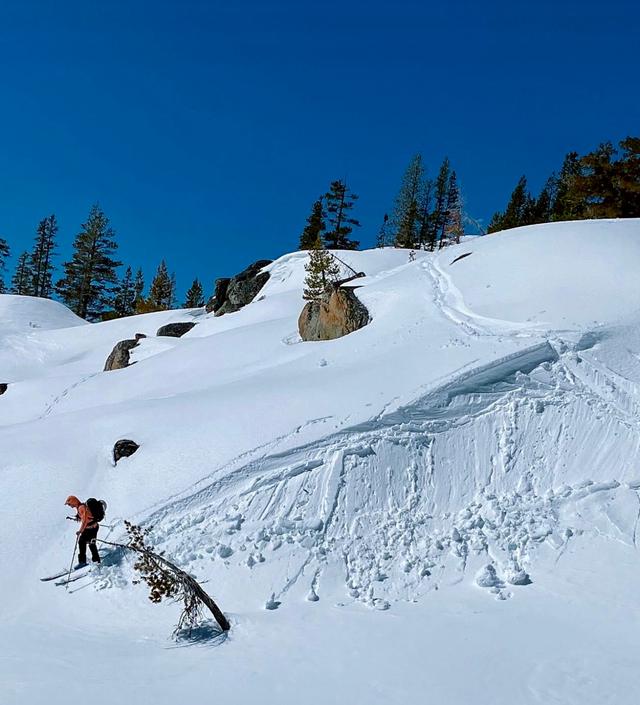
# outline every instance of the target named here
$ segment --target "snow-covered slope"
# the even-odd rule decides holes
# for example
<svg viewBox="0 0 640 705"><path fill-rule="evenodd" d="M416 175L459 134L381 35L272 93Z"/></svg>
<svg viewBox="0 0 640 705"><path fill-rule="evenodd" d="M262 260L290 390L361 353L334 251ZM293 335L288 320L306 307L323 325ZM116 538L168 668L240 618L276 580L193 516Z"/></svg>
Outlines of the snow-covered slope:
<svg viewBox="0 0 640 705"><path fill-rule="evenodd" d="M372 313L371 325L335 342L302 343L296 334L306 255L288 254L268 267L271 277L255 303L218 319L198 311L173 311L87 326L54 302L0 296L0 381L11 384L0 400L1 490L5 506L0 564L0 686L10 702L51 702L51 690L73 681L74 660L90 647L99 655L98 678L107 680L113 667L125 675L111 686L120 700L142 693L158 702L209 693L214 667L216 696L244 703L269 690L279 702L424 702L426 691L442 703L631 703L637 682L636 598L640 407L640 220L537 225L473 240L409 262L407 252L393 249L341 253L342 260L367 275L356 293ZM62 505L68 493L105 497L111 509L101 536L122 537L122 517L153 524L153 542L206 583L234 623L230 639L213 651L162 648L177 608L147 606L143 588L131 586L131 564L106 565L68 594L36 578L68 564L73 536ZM104 360L115 342L141 332L150 335L134 351L135 366L104 374ZM153 336L160 324L189 319L198 324L180 340ZM113 466L110 451L118 438L132 438L142 445L136 455Z"/></svg>

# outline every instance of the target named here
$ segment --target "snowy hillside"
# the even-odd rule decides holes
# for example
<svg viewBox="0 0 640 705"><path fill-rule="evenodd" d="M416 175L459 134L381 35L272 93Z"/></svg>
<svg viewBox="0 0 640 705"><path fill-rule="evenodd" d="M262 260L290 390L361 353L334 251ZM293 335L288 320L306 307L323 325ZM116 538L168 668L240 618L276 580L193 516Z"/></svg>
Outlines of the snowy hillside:
<svg viewBox="0 0 640 705"><path fill-rule="evenodd" d="M267 268L271 277L257 299L240 311L217 318L198 310L156 313L88 326L55 302L0 295L0 383L10 384L0 399L0 491L4 500L0 575L0 702L5 703L61 703L81 696L88 650L100 685L95 702L166 702L215 696L229 702L328 703L633 703L639 679L636 533L640 512L640 220L563 223L527 227L477 239L408 261L407 251L390 249L339 254L352 268L367 273L356 293L373 317L369 326L338 340L303 344L297 333L306 254L285 255ZM214 646L167 649L177 606L149 604L126 559L108 562L68 590L37 579L69 565L74 536L63 505L66 495L105 497L110 507L101 538L122 539L124 518L153 525L152 542L202 581L233 621L229 639ZM144 332L130 368L103 373L104 362L115 342ZM197 326L180 339L154 336L161 324L193 320ZM112 444L124 437L141 444L137 454L112 465Z"/></svg>

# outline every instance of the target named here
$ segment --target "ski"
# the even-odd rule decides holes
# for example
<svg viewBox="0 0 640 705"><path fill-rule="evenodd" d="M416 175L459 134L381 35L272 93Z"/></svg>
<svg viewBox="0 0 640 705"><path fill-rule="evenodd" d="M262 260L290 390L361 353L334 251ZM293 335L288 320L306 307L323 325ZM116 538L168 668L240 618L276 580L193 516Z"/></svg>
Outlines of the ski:
<svg viewBox="0 0 640 705"><path fill-rule="evenodd" d="M55 584L57 586L69 585L68 584L76 581L86 577L92 572L90 570L77 575L72 576L74 577L65 578L61 580L56 581Z"/></svg>
<svg viewBox="0 0 640 705"><path fill-rule="evenodd" d="M50 576L40 578L41 581L50 581L59 579L66 575L70 572L68 568L60 572ZM83 570L89 566L81 566L81 567L71 569L71 574L79 570Z"/></svg>

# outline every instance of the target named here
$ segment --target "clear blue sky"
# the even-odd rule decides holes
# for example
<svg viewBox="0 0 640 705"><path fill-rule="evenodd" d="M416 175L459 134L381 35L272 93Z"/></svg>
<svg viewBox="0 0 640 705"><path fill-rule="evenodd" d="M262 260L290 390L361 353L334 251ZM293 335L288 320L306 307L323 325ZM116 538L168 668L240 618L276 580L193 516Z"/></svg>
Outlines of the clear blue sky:
<svg viewBox="0 0 640 705"><path fill-rule="evenodd" d="M383 214L390 209L405 165L413 154L421 151L432 175L446 154L459 174L469 214L486 221L505 201L522 172L536 190L569 150L587 151L602 141L640 133L639 61L640 11L637 1L551 1L365 2L138 0L40 2L4 0L0 5L0 133L2 140L0 179L0 231L15 253L30 247L38 220L54 211L60 221L61 260L69 254L71 242L92 203L99 200L117 231L121 258L151 276L162 256L176 273L181 293L197 275L209 291L214 277L234 273L256 258L273 257L294 248L311 205L332 179L345 177L360 198L357 211L363 225L358 234L364 246L372 245Z"/></svg>

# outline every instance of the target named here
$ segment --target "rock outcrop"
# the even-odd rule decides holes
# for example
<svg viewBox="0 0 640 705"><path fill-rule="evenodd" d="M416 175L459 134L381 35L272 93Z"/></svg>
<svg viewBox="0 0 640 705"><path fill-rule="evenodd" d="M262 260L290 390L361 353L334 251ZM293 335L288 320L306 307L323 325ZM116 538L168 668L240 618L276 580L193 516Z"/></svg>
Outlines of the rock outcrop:
<svg viewBox="0 0 640 705"><path fill-rule="evenodd" d="M127 367L130 363L130 351L139 344L139 340L146 337L143 333L136 334L134 339L129 339L118 342L114 347L107 359L105 364L104 371L110 371Z"/></svg>
<svg viewBox="0 0 640 705"><path fill-rule="evenodd" d="M306 304L301 313L298 320L298 330L303 341L316 341L336 339L353 332L367 325L370 320L369 312L355 294L352 288L337 287L327 291L325 299L319 302L311 301Z"/></svg>
<svg viewBox="0 0 640 705"><path fill-rule="evenodd" d="M156 334L157 336L174 337L180 337L191 330L196 324L195 322L177 322L173 323L167 324L158 329Z"/></svg>
<svg viewBox="0 0 640 705"><path fill-rule="evenodd" d="M135 453L140 447L137 443L129 439L121 439L116 442L113 449L113 453L114 463L117 463L122 457L129 457Z"/></svg>
<svg viewBox="0 0 640 705"><path fill-rule="evenodd" d="M4 394L7 390L8 388L8 384L4 383L0 383L0 395Z"/></svg>
<svg viewBox="0 0 640 705"><path fill-rule="evenodd" d="M269 273L259 271L273 262L271 260L259 260L232 278L223 278L216 280L214 295L208 303L206 308L207 312L214 312L217 316L240 310L244 306L251 303L269 279Z"/></svg>

